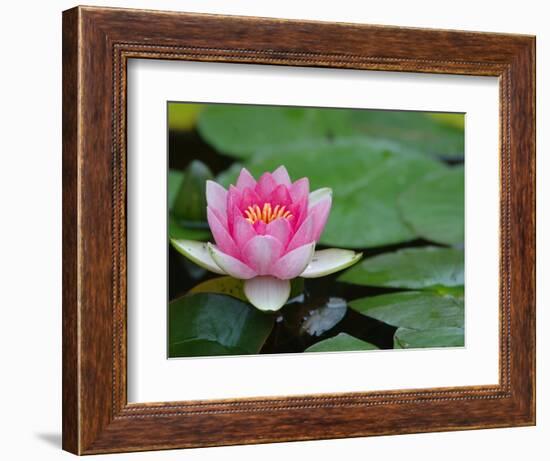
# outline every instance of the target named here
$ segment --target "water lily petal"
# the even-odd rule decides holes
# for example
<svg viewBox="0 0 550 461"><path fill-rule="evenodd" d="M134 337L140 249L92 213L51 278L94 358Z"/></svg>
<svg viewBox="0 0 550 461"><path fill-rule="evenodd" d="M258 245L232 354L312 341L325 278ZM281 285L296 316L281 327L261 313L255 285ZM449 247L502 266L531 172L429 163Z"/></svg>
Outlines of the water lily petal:
<svg viewBox="0 0 550 461"><path fill-rule="evenodd" d="M308 214L308 198L306 194L299 202L295 202L290 205L289 209L293 217L291 220L291 223L295 232L301 226Z"/></svg>
<svg viewBox="0 0 550 461"><path fill-rule="evenodd" d="M269 275L274 263L280 256L283 248L281 243L276 238L269 235L258 235L247 242L242 251L244 261L260 275Z"/></svg>
<svg viewBox="0 0 550 461"><path fill-rule="evenodd" d="M256 234L260 235L264 235L266 232L266 228L267 226L265 222L263 221L256 221L253 226L256 233Z"/></svg>
<svg viewBox="0 0 550 461"><path fill-rule="evenodd" d="M271 173L267 172L260 177L257 183L255 190L258 195L262 198L262 202L268 200L270 196L273 191L277 186L277 184Z"/></svg>
<svg viewBox="0 0 550 461"><path fill-rule="evenodd" d="M310 243L299 247L287 253L278 260L272 267L271 274L280 279L292 279L298 277L307 267L314 255L315 242Z"/></svg>
<svg viewBox="0 0 550 461"><path fill-rule="evenodd" d="M229 255L210 243L208 243L207 246L209 253L213 261L227 274L238 279L249 279L256 276L257 272L253 269L241 261Z"/></svg>
<svg viewBox="0 0 550 461"><path fill-rule="evenodd" d="M242 197L240 205L240 209L243 210L247 209L250 206L259 205L262 203L261 198L254 189L249 188L245 188L242 192Z"/></svg>
<svg viewBox="0 0 550 461"><path fill-rule="evenodd" d="M241 206L242 196L242 191L237 188L233 185L230 185L229 188L227 196L227 206L226 206L228 213L232 208L236 207L238 208Z"/></svg>
<svg viewBox="0 0 550 461"><path fill-rule="evenodd" d="M210 212L213 213L218 220L220 224L224 227L226 231L230 231L229 222L228 224L227 214L222 214L219 210L213 209L208 207L207 210L210 209Z"/></svg>
<svg viewBox="0 0 550 461"><path fill-rule="evenodd" d="M311 192L309 195L309 210L313 207L320 201L328 196L332 196L332 189L330 188L321 188Z"/></svg>
<svg viewBox="0 0 550 461"><path fill-rule="evenodd" d="M254 178L246 168L242 168L236 183L236 187L241 191L245 189L246 188L254 189L256 186L256 181Z"/></svg>
<svg viewBox="0 0 550 461"><path fill-rule="evenodd" d="M239 256L240 252L236 244L226 228L222 223L216 213L209 207L207 207L207 219L213 236L216 243L222 251L235 257Z"/></svg>
<svg viewBox="0 0 550 461"><path fill-rule="evenodd" d="M257 308L264 311L275 311L280 309L286 302L290 295L291 285L289 280L281 280L274 277L266 276L262 276L246 280L244 284L244 292L249 301Z"/></svg>
<svg viewBox="0 0 550 461"><path fill-rule="evenodd" d="M285 167L281 165L272 173L272 175L277 184L281 184L287 187L291 187L291 181L288 172Z"/></svg>
<svg viewBox="0 0 550 461"><path fill-rule="evenodd" d="M316 203L312 208L310 206L310 215L313 216L314 224L313 239L317 241L320 237L323 231L326 224L331 207L332 201L332 194L326 195L318 201Z"/></svg>
<svg viewBox="0 0 550 461"><path fill-rule="evenodd" d="M226 205L228 228L230 233L234 232L233 231L233 225L236 215L242 215L240 209L242 198L242 192L234 186L230 184L227 196L227 207Z"/></svg>
<svg viewBox="0 0 550 461"><path fill-rule="evenodd" d="M207 205L224 216L226 214L227 200L227 195L228 193L226 189L217 183L208 179L206 182L206 195Z"/></svg>
<svg viewBox="0 0 550 461"><path fill-rule="evenodd" d="M266 201L270 203L273 206L279 205L284 206L288 208L292 201L287 187L283 185L278 185L274 189L269 196Z"/></svg>
<svg viewBox="0 0 550 461"><path fill-rule="evenodd" d="M305 177L294 182L291 187L290 192L293 202L299 202L303 199L307 197L309 193L309 179Z"/></svg>
<svg viewBox="0 0 550 461"><path fill-rule="evenodd" d="M304 271L300 275L301 277L308 278L315 278L325 276L344 269L351 266L360 260L362 253L357 253L351 250L340 249L332 248L333 249L320 250L315 252L310 262Z"/></svg>
<svg viewBox="0 0 550 461"><path fill-rule="evenodd" d="M237 207L233 206L230 208L228 208L227 213L228 230L230 235L233 236L235 235L234 228L235 223L237 218L239 217L243 217L242 213L240 211ZM236 241L235 237L233 240Z"/></svg>
<svg viewBox="0 0 550 461"><path fill-rule="evenodd" d="M183 240L171 239L171 243L176 250L183 255L199 266L212 272L219 274L226 274L215 262L212 258L208 249L208 244L204 242L188 240Z"/></svg>
<svg viewBox="0 0 550 461"><path fill-rule="evenodd" d="M290 251L294 249L309 243L313 242L314 228L314 216L309 214L291 239L287 247L287 251Z"/></svg>
<svg viewBox="0 0 550 461"><path fill-rule="evenodd" d="M250 240L257 235L253 225L242 216L238 215L235 218L233 226L233 232L234 240L238 247L243 248L246 244Z"/></svg>
<svg viewBox="0 0 550 461"><path fill-rule="evenodd" d="M283 248L286 248L290 238L292 230L291 224L289 222L286 218L278 218L271 222L266 226L265 234L270 235L274 237L281 242Z"/></svg>

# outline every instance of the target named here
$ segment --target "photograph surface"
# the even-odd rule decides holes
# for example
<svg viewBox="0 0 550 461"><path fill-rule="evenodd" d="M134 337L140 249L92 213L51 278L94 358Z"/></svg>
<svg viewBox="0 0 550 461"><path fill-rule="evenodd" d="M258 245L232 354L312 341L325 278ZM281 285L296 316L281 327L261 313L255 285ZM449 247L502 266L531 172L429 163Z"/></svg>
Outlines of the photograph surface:
<svg viewBox="0 0 550 461"><path fill-rule="evenodd" d="M168 128L168 236L168 358L261 354L363 351L464 346L464 114L382 110L169 102L167 106Z"/></svg>

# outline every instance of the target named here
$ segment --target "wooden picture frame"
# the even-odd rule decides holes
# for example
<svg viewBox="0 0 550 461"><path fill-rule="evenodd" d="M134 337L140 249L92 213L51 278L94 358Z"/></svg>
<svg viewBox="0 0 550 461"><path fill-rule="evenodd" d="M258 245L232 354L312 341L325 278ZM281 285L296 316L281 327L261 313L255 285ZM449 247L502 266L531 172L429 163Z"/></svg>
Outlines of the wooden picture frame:
<svg viewBox="0 0 550 461"><path fill-rule="evenodd" d="M530 36L286 20L88 7L76 7L63 13L63 449L78 454L85 454L301 440L531 425L535 424L535 38ZM284 397L129 404L126 397L126 158L126 62L132 58L228 62L467 75L498 76L500 83L500 308L499 385Z"/></svg>

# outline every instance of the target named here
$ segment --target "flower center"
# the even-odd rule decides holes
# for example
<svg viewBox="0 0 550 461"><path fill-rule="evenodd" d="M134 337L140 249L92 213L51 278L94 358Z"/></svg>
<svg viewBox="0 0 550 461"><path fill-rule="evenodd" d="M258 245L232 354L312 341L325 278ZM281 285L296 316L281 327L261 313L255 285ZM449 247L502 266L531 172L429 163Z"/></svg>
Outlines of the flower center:
<svg viewBox="0 0 550 461"><path fill-rule="evenodd" d="M276 205L273 209L270 203L265 203L261 209L259 205L249 206L244 212L246 216L246 220L253 224L258 221L262 221L267 224L276 219L281 218L291 219L293 217L291 213L284 206Z"/></svg>

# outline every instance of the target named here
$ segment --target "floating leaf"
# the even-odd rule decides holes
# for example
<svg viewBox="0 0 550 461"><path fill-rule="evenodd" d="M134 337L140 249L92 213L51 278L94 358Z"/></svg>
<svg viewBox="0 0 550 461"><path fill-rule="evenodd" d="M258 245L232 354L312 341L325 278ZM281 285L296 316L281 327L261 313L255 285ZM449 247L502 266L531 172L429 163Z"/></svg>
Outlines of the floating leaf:
<svg viewBox="0 0 550 461"><path fill-rule="evenodd" d="M203 293L213 293L222 294L235 297L235 298L240 299L246 302L247 300L243 290L243 282L244 281L227 276L219 277L207 280L192 288L189 292L190 294Z"/></svg>
<svg viewBox="0 0 550 461"><path fill-rule="evenodd" d="M414 329L429 329L443 327L464 327L464 304L462 300L449 296L441 296L433 293L423 292L400 292L358 299L349 302L349 307L362 314L396 327L402 327Z"/></svg>
<svg viewBox="0 0 550 461"><path fill-rule="evenodd" d="M458 299L464 299L464 286L448 287L439 285L439 286L432 287L425 289L425 290L434 292L442 296L451 296Z"/></svg>
<svg viewBox="0 0 550 461"><path fill-rule="evenodd" d="M338 335L316 343L305 350L305 352L327 352L350 351L354 351L375 350L379 348L369 343L356 338L345 333L339 333Z"/></svg>
<svg viewBox="0 0 550 461"><path fill-rule="evenodd" d="M252 159L244 165L256 176L266 171L272 171L280 165L285 165L293 179L304 177L310 178L311 190L329 186L333 191L333 206L320 242L326 245L350 248L366 248L399 243L415 239L415 234L403 220L397 206L397 199L401 192L425 175L446 168L440 162L411 153L406 154L395 149L391 151L386 143L376 144L356 139L341 141L315 148L304 148L297 153L292 151ZM235 181L238 166L220 177L223 183L228 184Z"/></svg>
<svg viewBox="0 0 550 461"><path fill-rule="evenodd" d="M168 176L168 205L169 209L172 209L173 203L176 197L184 177L184 173L179 170L169 169Z"/></svg>
<svg viewBox="0 0 550 461"><path fill-rule="evenodd" d="M207 356L212 355L235 355L254 354L258 353L270 333L273 326L273 317L262 313L248 304L230 296L215 294L198 293L193 295L188 295L177 299L169 303L169 357Z"/></svg>
<svg viewBox="0 0 550 461"><path fill-rule="evenodd" d="M204 228L199 228L185 227L177 221L177 220L174 216L170 215L168 225L168 234L171 239L177 239L206 241L211 239L210 231Z"/></svg>
<svg viewBox="0 0 550 461"><path fill-rule="evenodd" d="M423 289L428 288L436 290L441 287L458 287L464 285L464 251L454 249L434 247L422 247L420 248L409 248L390 253L386 253L363 260L341 275L338 280L344 282L368 286L372 286L417 289Z"/></svg>
<svg viewBox="0 0 550 461"><path fill-rule="evenodd" d="M200 104L184 103L172 103L174 102L168 104L168 124L170 130L179 131L188 131L194 128L199 114L204 106Z"/></svg>
<svg viewBox="0 0 550 461"><path fill-rule="evenodd" d="M198 129L204 139L222 153L242 159L288 150L290 146L301 149L323 141L337 139L344 137L364 137L381 138L398 142L409 149L427 154L448 157L462 157L464 149L464 129L450 124L447 119L443 120L435 118L424 112L327 108L309 108L272 106L219 104L209 106L200 115Z"/></svg>
<svg viewBox="0 0 550 461"><path fill-rule="evenodd" d="M308 144L339 135L351 134L352 130L346 120L345 111L334 109L300 108L296 107L240 105L222 104L210 105L200 116L198 126L199 132L204 139L222 153L238 158L248 158L259 152L266 155L292 146Z"/></svg>
<svg viewBox="0 0 550 461"><path fill-rule="evenodd" d="M212 177L210 170L201 161L193 161L187 168L185 173L174 170L169 170L168 183L168 202L170 210L168 226L168 233L170 238L175 239L198 240L207 240L211 237L206 218L206 201L205 194L206 180Z"/></svg>
<svg viewBox="0 0 550 461"><path fill-rule="evenodd" d="M346 300L339 298L331 297L325 304L309 311L304 318L300 328L300 332L304 332L312 336L319 336L332 328L342 320L346 313L347 309Z"/></svg>
<svg viewBox="0 0 550 461"><path fill-rule="evenodd" d="M398 201L400 211L405 221L413 228L417 235L427 240L449 245L464 243L464 167L456 167L436 172L423 178L402 193Z"/></svg>
<svg viewBox="0 0 550 461"><path fill-rule="evenodd" d="M198 160L194 160L188 166L185 171L183 180L173 203L172 214L181 221L192 222L206 222L206 181L213 178L212 173L206 165Z"/></svg>
<svg viewBox="0 0 550 461"><path fill-rule="evenodd" d="M394 335L394 349L413 348L446 347L464 347L464 329L453 327L443 327L425 330L416 330L404 328L398 328Z"/></svg>
<svg viewBox="0 0 550 461"><path fill-rule="evenodd" d="M362 110L351 112L355 130L371 136L388 139L399 142L409 147L433 156L448 158L462 158L464 154L464 126L460 127L455 118L465 119L463 114L449 114L439 113L435 114L424 112L402 111ZM453 124L450 123L449 115L453 116Z"/></svg>

